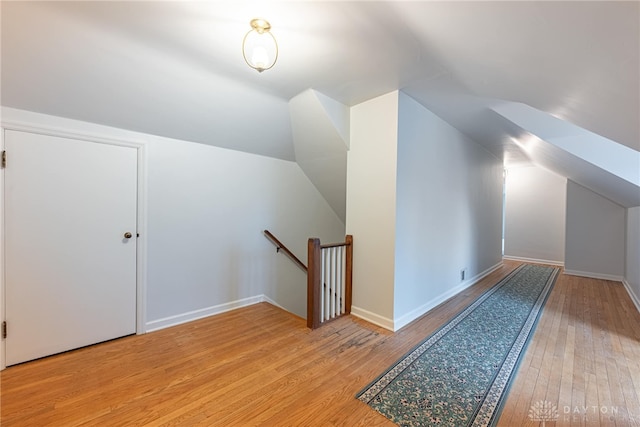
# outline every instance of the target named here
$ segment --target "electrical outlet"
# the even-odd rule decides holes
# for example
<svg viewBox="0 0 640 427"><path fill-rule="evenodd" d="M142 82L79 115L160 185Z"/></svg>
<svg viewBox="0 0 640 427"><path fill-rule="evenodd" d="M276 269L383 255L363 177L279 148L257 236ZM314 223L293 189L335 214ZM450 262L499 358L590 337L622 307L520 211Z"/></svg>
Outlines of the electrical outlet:
<svg viewBox="0 0 640 427"><path fill-rule="evenodd" d="M465 280L466 278L466 268L460 270L460 280L461 282Z"/></svg>

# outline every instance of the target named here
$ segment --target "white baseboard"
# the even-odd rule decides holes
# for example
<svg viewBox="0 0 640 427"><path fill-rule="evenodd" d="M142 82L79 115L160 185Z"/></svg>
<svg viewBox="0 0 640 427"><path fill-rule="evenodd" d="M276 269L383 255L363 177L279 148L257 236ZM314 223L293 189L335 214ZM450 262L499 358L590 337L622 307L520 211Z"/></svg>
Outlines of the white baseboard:
<svg viewBox="0 0 640 427"><path fill-rule="evenodd" d="M351 315L362 319L368 322L384 328L391 331L395 331L393 328L394 324L393 320L379 315L375 313L369 311L352 305L351 311Z"/></svg>
<svg viewBox="0 0 640 427"><path fill-rule="evenodd" d="M279 306L264 295L260 295L204 308L184 313L152 321L146 323L146 331L151 332L192 321L240 308L262 302L268 302L274 305Z"/></svg>
<svg viewBox="0 0 640 427"><path fill-rule="evenodd" d="M629 295L637 310L640 312L640 296L636 295L633 290L631 286L626 279L623 279L622 282Z"/></svg>
<svg viewBox="0 0 640 427"><path fill-rule="evenodd" d="M625 279L623 276L604 274L589 272L570 270L565 269L564 274L583 277L605 280L621 282Z"/></svg>
<svg viewBox="0 0 640 427"><path fill-rule="evenodd" d="M503 259L508 260L518 261L522 262L538 264L555 265L555 266L564 267L564 261L556 261L539 259L533 258L521 257L505 255L504 254Z"/></svg>
<svg viewBox="0 0 640 427"><path fill-rule="evenodd" d="M394 320L393 324L394 332L400 329L418 318L442 303L471 286L475 284L488 275L503 265L504 263L500 262L491 267L442 294L419 307L400 317Z"/></svg>

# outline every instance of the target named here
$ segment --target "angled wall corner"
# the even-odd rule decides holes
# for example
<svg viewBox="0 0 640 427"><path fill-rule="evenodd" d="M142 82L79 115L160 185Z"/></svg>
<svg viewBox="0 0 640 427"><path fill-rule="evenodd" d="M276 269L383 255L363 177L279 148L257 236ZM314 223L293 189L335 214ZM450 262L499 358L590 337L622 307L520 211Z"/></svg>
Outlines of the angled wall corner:
<svg viewBox="0 0 640 427"><path fill-rule="evenodd" d="M351 107L351 145L348 155L346 233L354 235L353 298L352 314L391 330L398 330L447 299L471 285L501 265L501 243L503 162L403 92L394 91ZM468 273L465 279L460 278L461 269Z"/></svg>
<svg viewBox="0 0 640 427"><path fill-rule="evenodd" d="M331 121L334 127L341 137L347 149L349 148L350 134L350 108L317 91L310 89L316 96L317 100L321 103L328 117Z"/></svg>
<svg viewBox="0 0 640 427"><path fill-rule="evenodd" d="M398 148L398 112L399 92L395 91L351 107L351 144L348 156L347 183L347 213L345 227L346 233L354 236L353 262L353 297L352 314L390 330L394 330L394 290L397 156Z"/></svg>
<svg viewBox="0 0 640 427"><path fill-rule="evenodd" d="M346 214L346 176L347 152L349 145L349 108L342 104L312 89L308 89L292 98L289 103L295 157L296 161L305 174L344 223Z"/></svg>
<svg viewBox="0 0 640 427"><path fill-rule="evenodd" d="M625 245L626 223L626 209L606 198L575 182L568 180L567 185L566 220L565 273L608 280L622 281L625 274L625 267L626 249Z"/></svg>

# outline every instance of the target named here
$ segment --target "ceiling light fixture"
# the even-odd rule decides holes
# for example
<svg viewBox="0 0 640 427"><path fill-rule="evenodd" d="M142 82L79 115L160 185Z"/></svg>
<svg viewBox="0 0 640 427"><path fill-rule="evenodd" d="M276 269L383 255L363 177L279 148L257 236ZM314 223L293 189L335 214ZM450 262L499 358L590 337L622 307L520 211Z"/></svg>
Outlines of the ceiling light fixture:
<svg viewBox="0 0 640 427"><path fill-rule="evenodd" d="M245 61L250 67L260 72L267 70L273 67L278 57L278 47L276 39L270 31L271 27L270 23L263 19L254 19L250 21L251 30L244 36L242 49Z"/></svg>

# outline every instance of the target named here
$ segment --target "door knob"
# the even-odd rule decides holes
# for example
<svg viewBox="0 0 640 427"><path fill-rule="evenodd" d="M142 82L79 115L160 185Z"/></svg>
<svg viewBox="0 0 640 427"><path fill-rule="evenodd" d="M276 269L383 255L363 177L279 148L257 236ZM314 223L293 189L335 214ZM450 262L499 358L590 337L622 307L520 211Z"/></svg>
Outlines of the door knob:
<svg viewBox="0 0 640 427"><path fill-rule="evenodd" d="M132 233L130 232L125 232L124 234L124 238L127 239L128 239L132 237Z"/></svg>

